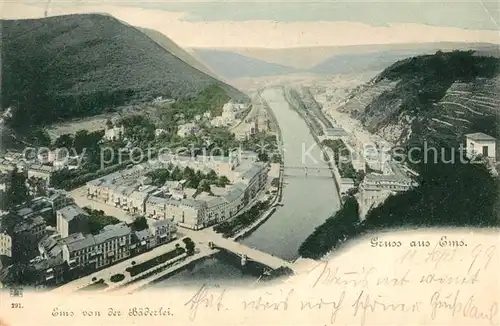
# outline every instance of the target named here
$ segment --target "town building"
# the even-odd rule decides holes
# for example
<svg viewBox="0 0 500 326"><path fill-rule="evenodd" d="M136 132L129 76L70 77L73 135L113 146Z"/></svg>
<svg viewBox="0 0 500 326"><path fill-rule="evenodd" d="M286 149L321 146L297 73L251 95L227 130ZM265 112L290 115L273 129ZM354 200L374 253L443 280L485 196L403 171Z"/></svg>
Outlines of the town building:
<svg viewBox="0 0 500 326"><path fill-rule="evenodd" d="M494 162L496 161L496 139L493 137L483 133L473 133L465 135L466 140L466 144L467 154L469 158L479 155Z"/></svg>
<svg viewBox="0 0 500 326"><path fill-rule="evenodd" d="M8 233L4 232L0 232L0 256L3 256L12 257L12 239Z"/></svg>
<svg viewBox="0 0 500 326"><path fill-rule="evenodd" d="M114 125L116 126L107 127L105 131L104 138L106 140L111 141L115 141L123 138L125 134L125 130L123 125L118 126Z"/></svg>
<svg viewBox="0 0 500 326"><path fill-rule="evenodd" d="M333 128L325 128L324 133L325 138L328 139L334 140L336 139L340 139L344 140L348 138L349 137L349 133L348 133L343 129L339 127L335 127Z"/></svg>
<svg viewBox="0 0 500 326"><path fill-rule="evenodd" d="M260 162L254 162L248 169L241 173L238 180L246 185L245 190L245 204L247 204L250 199L255 198L257 194L267 182L267 177L268 167L266 163Z"/></svg>
<svg viewBox="0 0 500 326"><path fill-rule="evenodd" d="M51 183L51 178L54 172L55 172L55 167L48 165L36 164L32 164L28 166L27 180L28 179L32 178L44 180L47 188Z"/></svg>
<svg viewBox="0 0 500 326"><path fill-rule="evenodd" d="M197 229L222 221L235 215L238 211L255 197L267 182L268 165L264 163L256 161L256 153L244 153L240 156L236 151L227 157L220 156L214 157L199 155L195 157L167 155L160 156L158 161L152 161L145 165L128 169L105 176L87 183L87 194L89 198L131 212L159 220L171 219L180 226ZM195 198L196 189L184 188L185 181L167 181L161 189L150 185L140 186L142 176L155 169L167 167L171 164L182 169L187 167L206 172L213 170L218 176L226 176L232 184L225 188L221 189L219 196L206 196L202 194Z"/></svg>
<svg viewBox="0 0 500 326"><path fill-rule="evenodd" d="M374 173L370 173L365 176L359 188L360 192L359 198L360 202L360 215L363 218L369 210L383 203L388 196L400 192L407 191L416 186L418 184L410 178L401 168L398 163L391 161L387 161L382 169L385 174Z"/></svg>
<svg viewBox="0 0 500 326"><path fill-rule="evenodd" d="M68 192L64 190L60 189L49 189L49 192L47 200L51 205L54 212L61 208L69 205L75 202L74 201L71 197L70 197Z"/></svg>
<svg viewBox="0 0 500 326"><path fill-rule="evenodd" d="M134 232L133 239L135 242L131 247L137 253L143 252L147 250L150 250L157 246L167 243L171 241L176 237L176 233L177 229L173 221L168 219L160 220L151 223L146 229L139 231Z"/></svg>
<svg viewBox="0 0 500 326"><path fill-rule="evenodd" d="M71 270L72 269L80 268L85 269L98 269L113 264L130 256L130 247L132 239L132 232L129 226L124 223L105 226L101 232L95 235L84 235L80 233L73 234L68 237L63 239L65 246L63 246L63 255Z"/></svg>
<svg viewBox="0 0 500 326"><path fill-rule="evenodd" d="M185 124L179 125L178 128L177 134L178 136L183 138L193 134L197 134L200 130L200 128L194 123L187 123Z"/></svg>
<svg viewBox="0 0 500 326"><path fill-rule="evenodd" d="M19 260L25 261L36 256L38 243L46 234L46 221L40 216L33 216L21 220L14 228L12 236L12 256Z"/></svg>
<svg viewBox="0 0 500 326"><path fill-rule="evenodd" d="M61 239L60 235L56 234L54 235L46 235L38 244L39 256L32 260L32 265L36 270L39 279L37 283L47 285L56 285L64 282L64 278L67 267L67 263L64 259L63 252L63 247L61 244Z"/></svg>
<svg viewBox="0 0 500 326"><path fill-rule="evenodd" d="M24 234L28 234L33 236L37 241L45 236L46 223L44 219L40 216L30 217L25 219L14 227L14 235L16 236Z"/></svg>
<svg viewBox="0 0 500 326"><path fill-rule="evenodd" d="M156 245L156 238L148 227L146 229L134 232L133 237L132 239L135 240L135 244L131 246L135 248L134 252L138 253L153 249Z"/></svg>
<svg viewBox="0 0 500 326"><path fill-rule="evenodd" d="M76 233L88 233L89 229L88 222L89 214L77 205L73 204L59 209L56 212L57 231L63 238L67 237L71 234Z"/></svg>

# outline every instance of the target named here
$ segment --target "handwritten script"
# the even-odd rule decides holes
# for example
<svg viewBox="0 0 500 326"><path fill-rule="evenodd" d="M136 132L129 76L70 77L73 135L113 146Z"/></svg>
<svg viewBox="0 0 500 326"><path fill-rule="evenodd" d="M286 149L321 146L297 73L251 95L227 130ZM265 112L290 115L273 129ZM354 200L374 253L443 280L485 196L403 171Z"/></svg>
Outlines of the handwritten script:
<svg viewBox="0 0 500 326"><path fill-rule="evenodd" d="M189 308L191 320L195 321L200 310L210 314L234 311L242 314L257 313L261 316L290 314L293 318L332 324L339 322L357 323L363 326L375 320L381 323L394 321L427 320L441 324L456 320L463 324L480 325L499 325L498 288L490 288L488 293L487 281L491 282L493 276L498 276L491 267L498 264L498 253L495 245L486 246L480 245L456 247L442 247L437 244L428 248L404 248L392 257L392 264L343 264L339 264L334 260L314 263L307 271L298 275L306 280L302 287L290 286L257 288L250 291L242 292L241 296L227 296L228 288L201 286L185 304Z"/></svg>

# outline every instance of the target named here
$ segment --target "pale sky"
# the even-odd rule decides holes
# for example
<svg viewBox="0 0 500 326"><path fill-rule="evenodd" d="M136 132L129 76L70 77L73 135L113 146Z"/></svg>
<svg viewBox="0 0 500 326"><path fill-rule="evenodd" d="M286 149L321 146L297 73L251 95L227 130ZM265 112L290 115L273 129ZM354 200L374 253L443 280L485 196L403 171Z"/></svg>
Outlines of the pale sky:
<svg viewBox="0 0 500 326"><path fill-rule="evenodd" d="M219 1L164 1L109 1L52 0L49 7L49 16L73 13L107 13L132 25L158 30L183 47L249 47L280 48L318 46L339 46L344 45L443 42L484 42L500 44L498 24L500 13L498 2L471 1L467 2L433 1L390 1L369 0L351 2L327 0L317 1L306 0L286 2L272 1L237 1L233 0ZM42 17L46 1L34 0L24 2L18 1L6 2L0 9L2 17L7 19L34 18Z"/></svg>

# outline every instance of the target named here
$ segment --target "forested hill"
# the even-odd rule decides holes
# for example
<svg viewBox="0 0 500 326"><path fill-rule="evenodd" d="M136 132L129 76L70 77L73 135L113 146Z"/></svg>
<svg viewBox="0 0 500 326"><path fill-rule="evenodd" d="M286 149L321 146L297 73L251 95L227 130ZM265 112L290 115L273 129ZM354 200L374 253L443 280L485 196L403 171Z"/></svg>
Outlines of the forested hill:
<svg viewBox="0 0 500 326"><path fill-rule="evenodd" d="M473 51L456 51L444 53L439 51L435 54L414 57L398 61L383 71L371 82L355 91L347 102L340 110L351 114L358 119L370 130L395 143L420 143L425 140L447 146L453 146L462 141L463 134L470 132L484 132L497 137L496 121L500 104L500 58L476 55Z"/></svg>
<svg viewBox="0 0 500 326"><path fill-rule="evenodd" d="M219 78L216 74L207 67L198 59L178 45L165 35L158 31L146 28L136 27L139 30L145 34L168 51L173 54L186 63L195 68L206 74L215 78Z"/></svg>
<svg viewBox="0 0 500 326"><path fill-rule="evenodd" d="M40 19L0 21L2 63L1 105L3 109L12 106L16 107L12 124L16 128L23 126L38 125L71 118L98 114L121 105L149 101L159 96L167 98L190 98L209 86L218 85L232 98L245 99L245 95L231 87L187 64L134 27L124 24L110 16L94 14L59 16Z"/></svg>

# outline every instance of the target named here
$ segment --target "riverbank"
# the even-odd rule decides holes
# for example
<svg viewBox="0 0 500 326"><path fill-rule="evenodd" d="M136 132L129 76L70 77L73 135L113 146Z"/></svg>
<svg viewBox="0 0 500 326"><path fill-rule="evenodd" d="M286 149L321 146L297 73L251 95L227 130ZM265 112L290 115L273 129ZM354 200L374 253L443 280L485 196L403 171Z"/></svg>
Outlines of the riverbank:
<svg viewBox="0 0 500 326"><path fill-rule="evenodd" d="M312 177L308 178L302 173L292 173L293 176L287 176L287 166L294 167L304 165L304 160L310 164L317 164L318 168L328 170L328 165L322 159L322 152L305 122L297 112L293 110L284 95L282 87L274 87L263 90L262 95L279 124L281 133L281 148L284 152L283 159L284 164L280 167L283 172L282 185L278 192L278 203L282 205L254 231L238 241L243 244L274 255L288 261L293 261L298 258L298 250L300 245L314 230L317 226L323 224L326 219L334 214L340 206L338 192L329 172L321 177ZM304 156L304 149L308 149L308 155Z"/></svg>
<svg viewBox="0 0 500 326"><path fill-rule="evenodd" d="M337 167L331 163L331 158L332 153L326 149L326 147L322 145L322 141L318 138L323 135L321 135L316 131L318 125L322 124L318 121L322 121L321 117L316 117L320 120L316 120L315 124L312 120L317 119L313 116L321 113L317 112L312 112L312 114L306 114L308 113L303 111L308 109L302 101L302 105L294 105L291 103L296 103L302 100L300 99L294 99L292 94L289 93L289 89L283 87L283 92L287 101L289 101L290 105L299 115L304 121L308 127L311 135L316 143L320 148L325 159L325 163L327 164L332 175L337 192L339 201L342 205L342 198L340 188L340 174ZM327 119L324 115L322 120L324 120ZM323 133L323 130L320 131Z"/></svg>
<svg viewBox="0 0 500 326"><path fill-rule="evenodd" d="M284 180L283 167L283 159L284 155L283 146L278 146L280 153L280 167L278 173L278 182L277 191L274 197L270 201L268 198L268 206L266 210L258 213L259 217L255 220L247 222L242 229L238 230L232 231L226 235L235 241L243 239L259 228L264 223L272 216L281 204L283 193ZM276 117L265 100L261 97L261 101L276 127L278 144L282 144L283 140L281 131ZM237 220L240 216L235 217ZM272 184L272 178L270 184ZM229 224L232 221L228 221Z"/></svg>

